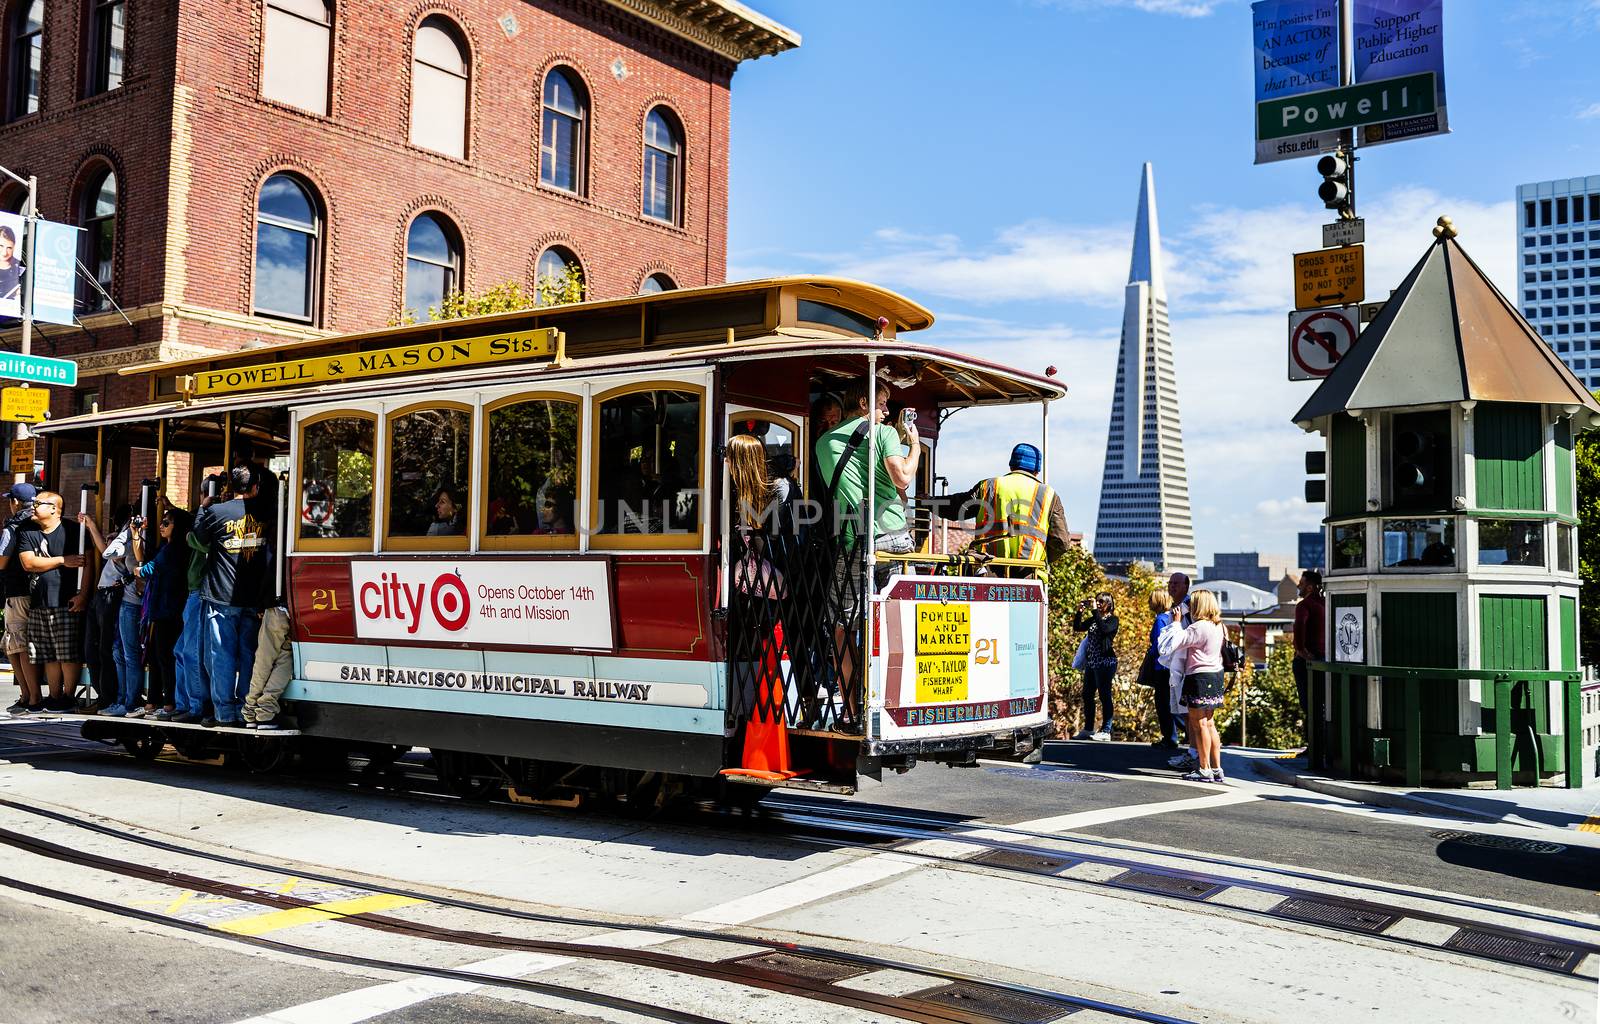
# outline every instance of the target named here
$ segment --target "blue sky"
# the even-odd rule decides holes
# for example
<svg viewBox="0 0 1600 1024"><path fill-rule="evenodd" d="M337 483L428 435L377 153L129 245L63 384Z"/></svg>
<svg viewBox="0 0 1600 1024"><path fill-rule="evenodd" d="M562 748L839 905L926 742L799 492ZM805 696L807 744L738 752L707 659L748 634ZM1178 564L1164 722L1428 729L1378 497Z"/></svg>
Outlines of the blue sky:
<svg viewBox="0 0 1600 1024"><path fill-rule="evenodd" d="M1300 500L1303 452L1315 444L1288 421L1313 386L1284 379L1290 253L1319 247L1323 211L1311 159L1253 166L1250 4L1233 0L749 0L756 9L803 34L800 50L743 65L733 81L729 279L776 273L843 273L899 290L932 309L940 322L918 339L1036 369L1055 363L1072 393L1051 411L1051 475L1075 531L1093 532L1140 164L1154 164L1197 540L1202 559L1217 549L1294 553L1296 530L1315 528L1322 511ZM1446 0L1444 29L1451 135L1364 149L1358 168L1358 208L1367 220L1368 298L1386 295L1425 248L1436 216L1452 215L1464 246L1505 290L1512 282L1515 186L1547 178L1600 174L1600 82L1592 58L1600 38L1600 0ZM951 419L939 470L960 486L1002 465L1016 418L971 411Z"/></svg>

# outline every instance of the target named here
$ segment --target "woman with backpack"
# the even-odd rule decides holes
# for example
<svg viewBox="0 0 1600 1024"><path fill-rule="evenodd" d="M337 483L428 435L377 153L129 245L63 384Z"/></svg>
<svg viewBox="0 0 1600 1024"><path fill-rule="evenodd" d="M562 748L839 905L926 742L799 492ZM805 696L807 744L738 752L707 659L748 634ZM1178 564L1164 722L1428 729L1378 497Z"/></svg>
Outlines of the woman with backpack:
<svg viewBox="0 0 1600 1024"><path fill-rule="evenodd" d="M1171 662L1185 664L1180 702L1187 710L1190 740L1195 749L1199 765L1183 776L1186 781L1223 782L1225 778L1220 762L1221 741L1214 722L1214 714L1224 701L1225 686L1223 648L1226 638L1221 622L1220 606L1215 594L1200 589L1191 595L1189 604L1192 622L1172 647Z"/></svg>

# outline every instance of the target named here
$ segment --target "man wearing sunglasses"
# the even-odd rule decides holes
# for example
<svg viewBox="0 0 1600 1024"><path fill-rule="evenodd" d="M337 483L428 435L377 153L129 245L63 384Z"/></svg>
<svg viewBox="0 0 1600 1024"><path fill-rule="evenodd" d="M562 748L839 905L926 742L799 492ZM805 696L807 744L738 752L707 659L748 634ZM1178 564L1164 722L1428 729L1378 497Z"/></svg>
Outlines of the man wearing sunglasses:
<svg viewBox="0 0 1600 1024"><path fill-rule="evenodd" d="M42 668L49 690L48 710L57 711L72 710L82 666L83 614L90 598L90 575L80 571L84 562L76 532L68 529L61 521L62 495L48 491L37 494L34 503L34 526L19 541L21 565L30 575L30 612L26 633L31 661Z"/></svg>

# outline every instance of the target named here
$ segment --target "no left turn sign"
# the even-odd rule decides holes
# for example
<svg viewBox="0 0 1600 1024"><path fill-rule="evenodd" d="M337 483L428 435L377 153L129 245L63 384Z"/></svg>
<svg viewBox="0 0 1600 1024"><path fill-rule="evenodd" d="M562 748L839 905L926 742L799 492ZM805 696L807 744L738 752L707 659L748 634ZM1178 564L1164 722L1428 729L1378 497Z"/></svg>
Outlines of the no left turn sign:
<svg viewBox="0 0 1600 1024"><path fill-rule="evenodd" d="M1294 311L1289 314L1289 380L1321 379L1329 375L1337 363L1352 347L1359 333L1360 313L1359 305L1334 308Z"/></svg>

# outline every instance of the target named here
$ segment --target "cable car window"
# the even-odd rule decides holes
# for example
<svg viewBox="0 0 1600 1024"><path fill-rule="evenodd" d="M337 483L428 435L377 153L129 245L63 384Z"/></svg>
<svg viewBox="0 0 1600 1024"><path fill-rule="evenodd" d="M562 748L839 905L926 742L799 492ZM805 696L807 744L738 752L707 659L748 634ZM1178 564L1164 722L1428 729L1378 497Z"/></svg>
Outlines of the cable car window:
<svg viewBox="0 0 1600 1024"><path fill-rule="evenodd" d="M469 470L471 463L471 411L467 407L440 404L425 408L411 408L390 416L387 503L387 533L390 538L460 538L460 544L440 545L465 547Z"/></svg>
<svg viewBox="0 0 1600 1024"><path fill-rule="evenodd" d="M851 334L869 338L875 337L878 329L877 320L838 306L801 298L797 303L796 319L800 321L819 324L837 329Z"/></svg>
<svg viewBox="0 0 1600 1024"><path fill-rule="evenodd" d="M375 460L375 416L342 413L308 422L302 429L301 496L299 538L304 539L355 539L370 541L372 534L372 500Z"/></svg>
<svg viewBox="0 0 1600 1024"><path fill-rule="evenodd" d="M662 388L632 391L600 400L597 409L598 457L596 533L601 534L681 534L698 532L700 522L702 454L700 450L702 397L700 390Z"/></svg>
<svg viewBox="0 0 1600 1024"><path fill-rule="evenodd" d="M775 484L786 480L787 493L779 496L784 500L799 497L800 491L797 475L797 443L793 427L757 414L740 413L731 416L729 437L748 433L760 440L765 451L769 479Z"/></svg>
<svg viewBox="0 0 1600 1024"><path fill-rule="evenodd" d="M576 547L576 510L580 408L577 398L525 398L520 396L486 410L485 444L487 449L484 524L488 537L533 537L570 538L557 546Z"/></svg>

